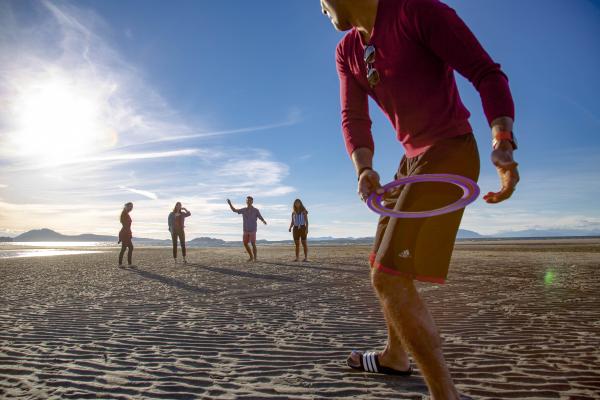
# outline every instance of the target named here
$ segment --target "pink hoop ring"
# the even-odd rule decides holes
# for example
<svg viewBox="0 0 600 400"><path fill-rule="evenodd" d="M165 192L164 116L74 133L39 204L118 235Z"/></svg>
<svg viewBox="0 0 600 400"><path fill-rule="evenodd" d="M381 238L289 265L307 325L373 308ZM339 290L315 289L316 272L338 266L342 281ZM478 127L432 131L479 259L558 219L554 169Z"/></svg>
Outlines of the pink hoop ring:
<svg viewBox="0 0 600 400"><path fill-rule="evenodd" d="M373 211L381 215L396 218L422 218L440 215L452 212L463 208L474 201L480 195L480 189L476 183L472 180L462 176L450 174L424 174L405 177L391 182L383 186L384 193L380 195L374 192L369 196L366 202L367 206ZM381 202L385 193L394 188L404 185L418 182L435 182L450 183L460 187L463 191L462 197L454 203L434 210L414 212L405 212L392 210L383 206Z"/></svg>

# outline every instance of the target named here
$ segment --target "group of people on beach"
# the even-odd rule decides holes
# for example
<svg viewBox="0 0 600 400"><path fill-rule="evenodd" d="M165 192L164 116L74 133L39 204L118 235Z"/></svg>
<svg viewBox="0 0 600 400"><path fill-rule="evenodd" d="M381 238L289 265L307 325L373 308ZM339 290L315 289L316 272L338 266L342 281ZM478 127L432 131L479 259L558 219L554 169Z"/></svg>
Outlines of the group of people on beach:
<svg viewBox="0 0 600 400"><path fill-rule="evenodd" d="M246 196L246 207L236 209L228 198L227 200L230 210L243 216L243 233L242 242L249 256L248 261L257 261L256 233L258 220L267 225L259 210L253 206L253 196ZM179 241L184 264L187 263L187 254L185 240L185 219L191 216L191 212L187 208L183 207L181 202L177 202L168 216L168 229L171 235L172 243L172 251L174 262L177 263L178 247ZM308 261L307 235L308 231L308 212L300 199L296 199L293 204L290 225L288 231L293 233L293 238L295 245L295 261L299 261L299 255L300 241L302 244L304 255L303 262ZM126 251L128 265L132 266L132 255L134 247L132 241L132 220L130 214L133 209L133 203L129 202L124 205L120 217L121 229L118 236L121 247L118 259L119 268L123 266L123 258Z"/></svg>

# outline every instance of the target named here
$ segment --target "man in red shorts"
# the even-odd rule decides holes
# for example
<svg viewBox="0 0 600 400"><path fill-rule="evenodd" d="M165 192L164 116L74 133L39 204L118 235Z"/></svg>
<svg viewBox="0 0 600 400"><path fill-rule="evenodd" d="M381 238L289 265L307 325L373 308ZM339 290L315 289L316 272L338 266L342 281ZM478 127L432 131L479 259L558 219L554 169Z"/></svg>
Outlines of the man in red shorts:
<svg viewBox="0 0 600 400"><path fill-rule="evenodd" d="M497 203L510 197L519 179L517 164L512 158L516 143L513 134L514 106L506 75L484 50L470 30L451 8L437 0L321 0L322 11L339 31L349 31L337 46L336 61L340 84L342 128L346 146L357 173L359 194L364 201L373 191L381 192L379 175L372 167L374 149L368 105L370 95L390 120L405 152L395 177L437 173L458 174L477 181L479 174L479 158L477 146L468 119L470 115L460 99L454 76L455 70L467 78L479 92L492 135L492 160L500 176L502 190L483 196L488 203ZM415 287L414 280L444 283L463 210L439 216L419 219L380 218L371 259L371 281L381 302L388 329L387 345L382 352L352 352L347 361L350 367L370 372L398 375L410 375L412 371L408 355L412 354L434 399L459 399L443 356L440 335L430 313ZM461 190L448 184L420 183L402 187L387 198L385 206L404 211L422 211L440 207L459 199Z"/></svg>
<svg viewBox="0 0 600 400"><path fill-rule="evenodd" d="M266 226L267 222L263 218L258 209L253 206L253 199L250 195L246 199L247 207L239 209L234 208L229 198L227 200L228 204L233 212L243 215L243 244L249 255L248 261L256 261L257 259L256 237L257 227L257 219L260 219ZM253 246L250 250L249 242Z"/></svg>

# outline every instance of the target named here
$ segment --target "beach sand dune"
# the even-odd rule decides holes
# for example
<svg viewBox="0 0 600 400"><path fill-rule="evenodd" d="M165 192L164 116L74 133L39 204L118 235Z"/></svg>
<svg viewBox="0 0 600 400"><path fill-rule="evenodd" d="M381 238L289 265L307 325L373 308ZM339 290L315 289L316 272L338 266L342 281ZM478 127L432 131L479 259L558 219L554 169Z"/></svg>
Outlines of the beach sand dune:
<svg viewBox="0 0 600 400"><path fill-rule="evenodd" d="M311 263L293 263L290 247L262 247L258 263L246 263L243 249L191 249L189 265L173 265L168 248L135 249L136 268L116 268L116 250L93 254L0 260L0 398L157 398L161 399L232 398L311 399L315 398L426 399L427 390L419 374L409 378L380 376L351 371L343 363L350 350L380 349L386 337L383 318L368 280L368 246L313 247ZM600 241L513 242L461 243L456 247L448 285L419 284L443 334L445 353L457 385L467 399L600 399Z"/></svg>

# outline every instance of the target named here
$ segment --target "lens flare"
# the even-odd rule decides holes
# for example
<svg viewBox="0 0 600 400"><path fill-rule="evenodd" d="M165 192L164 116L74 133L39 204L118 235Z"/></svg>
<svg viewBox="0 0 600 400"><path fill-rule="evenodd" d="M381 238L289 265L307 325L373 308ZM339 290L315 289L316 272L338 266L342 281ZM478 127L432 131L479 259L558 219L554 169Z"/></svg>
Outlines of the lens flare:
<svg viewBox="0 0 600 400"><path fill-rule="evenodd" d="M555 280L555 272L552 270L547 270L544 276L544 281L547 286L552 286Z"/></svg>

